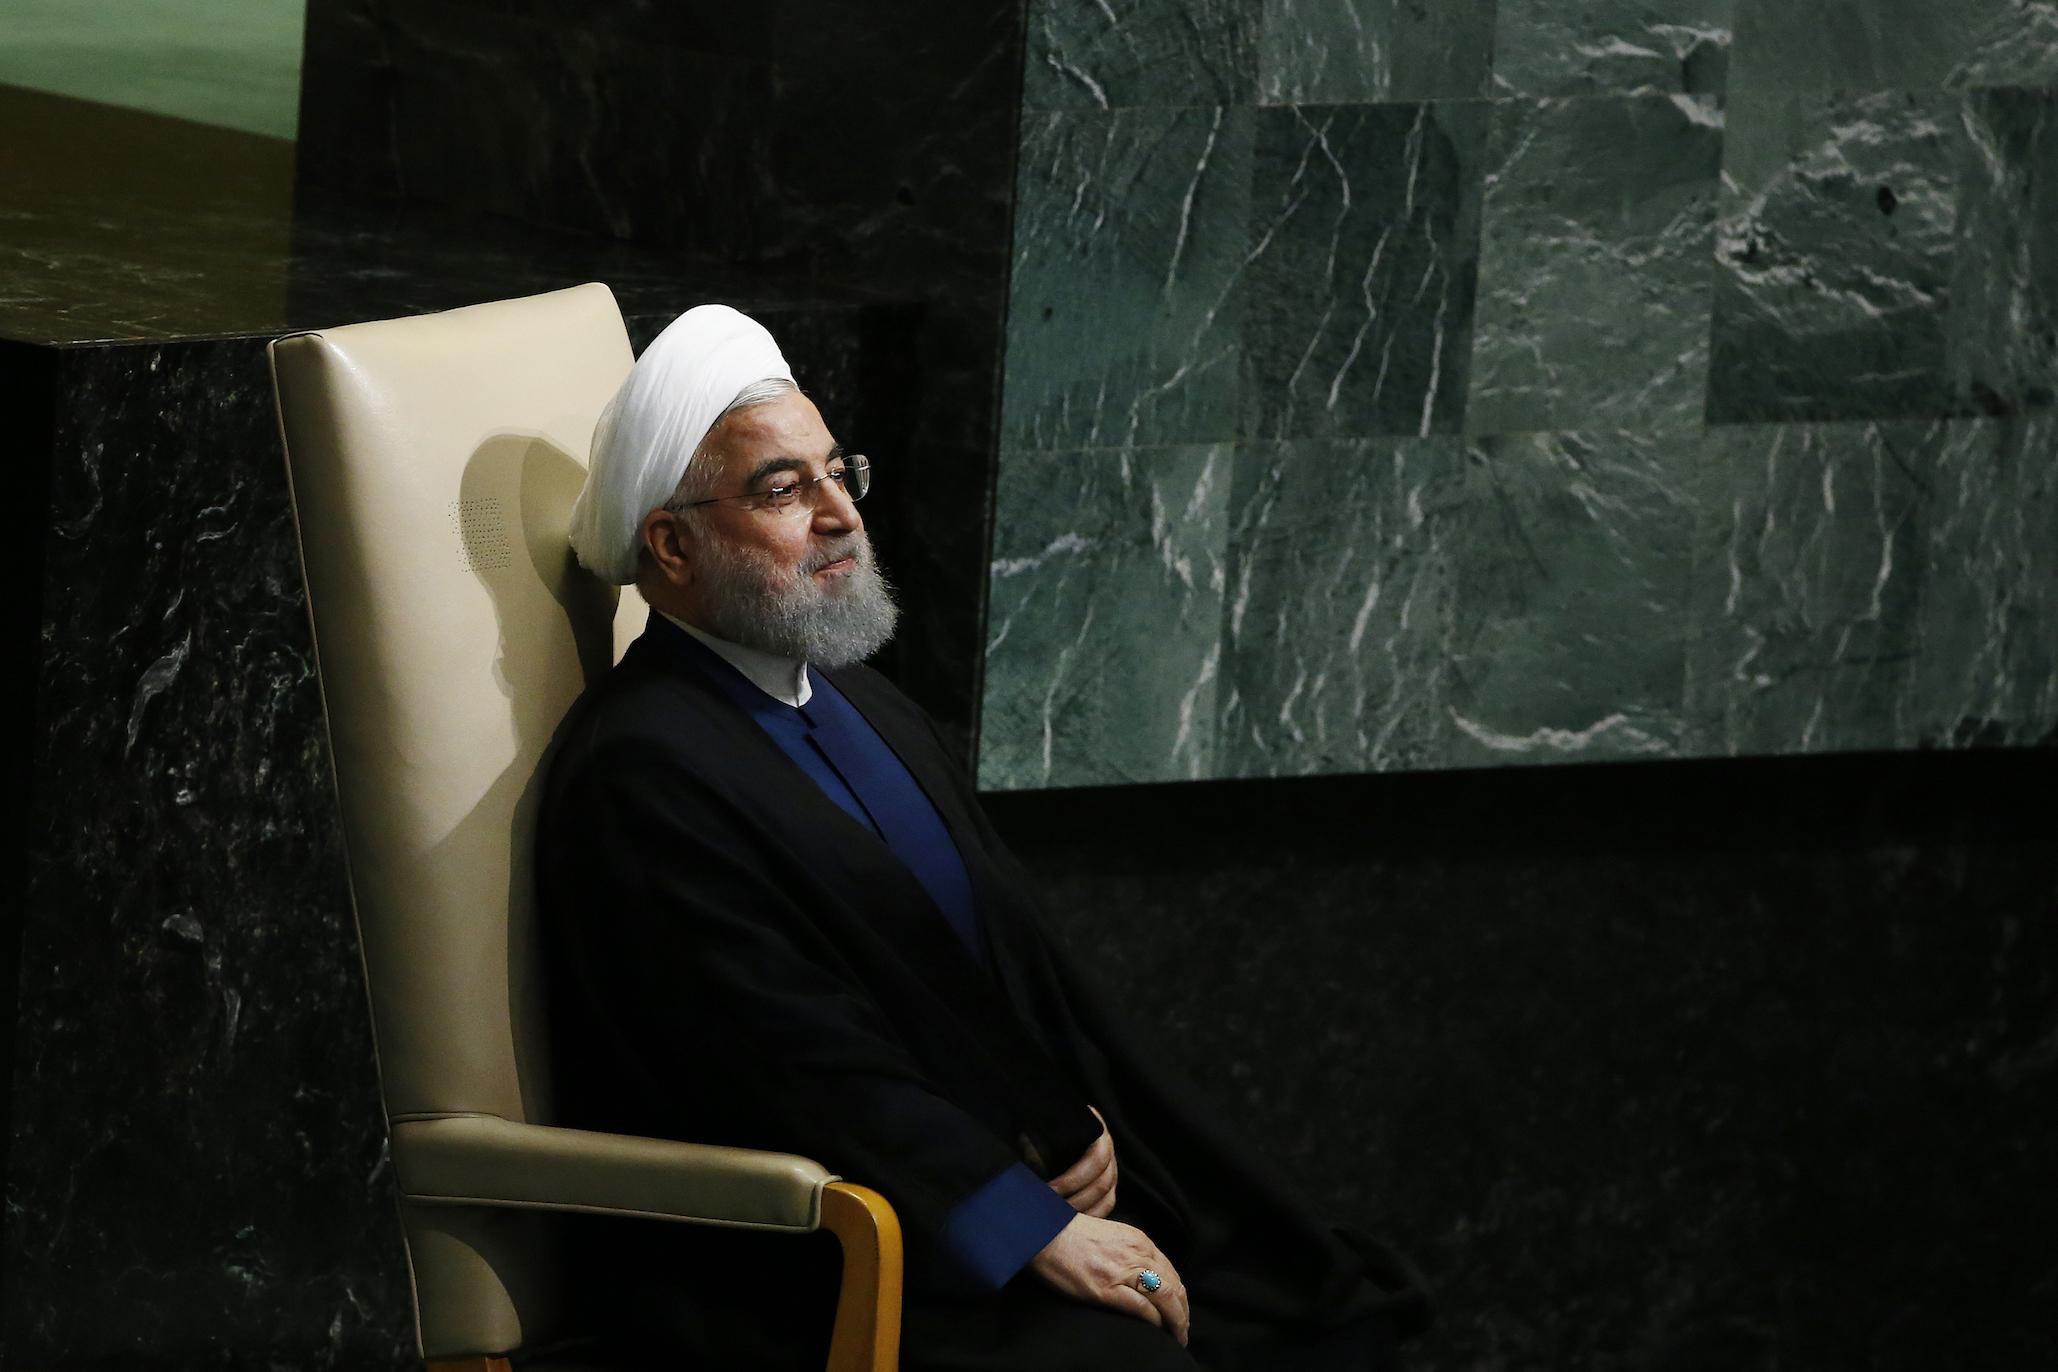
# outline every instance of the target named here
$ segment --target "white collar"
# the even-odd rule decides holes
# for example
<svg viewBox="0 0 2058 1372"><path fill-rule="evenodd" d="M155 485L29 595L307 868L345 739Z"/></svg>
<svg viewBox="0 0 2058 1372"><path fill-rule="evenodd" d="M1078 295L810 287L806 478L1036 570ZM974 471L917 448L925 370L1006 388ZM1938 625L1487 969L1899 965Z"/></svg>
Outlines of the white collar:
<svg viewBox="0 0 2058 1372"><path fill-rule="evenodd" d="M719 655L755 685L780 702L793 707L805 706L813 694L806 664L718 638L666 612L658 611L665 618Z"/></svg>

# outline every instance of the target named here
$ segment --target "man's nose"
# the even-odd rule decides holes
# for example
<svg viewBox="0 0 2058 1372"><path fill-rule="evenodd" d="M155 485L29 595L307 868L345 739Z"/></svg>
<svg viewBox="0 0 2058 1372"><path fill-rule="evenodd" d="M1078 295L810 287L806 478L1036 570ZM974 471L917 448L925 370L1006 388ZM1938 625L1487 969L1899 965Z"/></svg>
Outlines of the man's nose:
<svg viewBox="0 0 2058 1372"><path fill-rule="evenodd" d="M815 531L827 533L855 532L863 529L863 519L844 484L838 481L824 480L815 487L817 496L813 509L812 527Z"/></svg>

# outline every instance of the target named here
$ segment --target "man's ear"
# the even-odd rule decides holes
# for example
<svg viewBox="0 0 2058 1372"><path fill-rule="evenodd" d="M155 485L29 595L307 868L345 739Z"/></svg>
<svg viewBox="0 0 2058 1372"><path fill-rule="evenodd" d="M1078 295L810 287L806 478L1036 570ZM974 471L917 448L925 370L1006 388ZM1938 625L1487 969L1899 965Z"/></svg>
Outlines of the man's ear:
<svg viewBox="0 0 2058 1372"><path fill-rule="evenodd" d="M639 528L639 537L646 557L660 579L674 585L683 585L689 579L692 567L692 543L682 529L682 521L660 507L646 514Z"/></svg>

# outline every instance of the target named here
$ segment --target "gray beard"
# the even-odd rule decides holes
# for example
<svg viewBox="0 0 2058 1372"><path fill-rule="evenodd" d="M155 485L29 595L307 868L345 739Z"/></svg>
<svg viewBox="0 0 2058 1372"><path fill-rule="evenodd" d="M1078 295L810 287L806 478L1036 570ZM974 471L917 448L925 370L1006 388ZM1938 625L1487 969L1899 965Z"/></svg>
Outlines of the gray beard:
<svg viewBox="0 0 2058 1372"><path fill-rule="evenodd" d="M831 669L864 661L890 640L899 615L889 585L877 567L868 537L861 531L835 541L798 567L781 567L760 553L711 537L697 539L706 594L701 627L714 636L773 655ZM813 572L847 556L854 558L853 569L826 587L813 579Z"/></svg>

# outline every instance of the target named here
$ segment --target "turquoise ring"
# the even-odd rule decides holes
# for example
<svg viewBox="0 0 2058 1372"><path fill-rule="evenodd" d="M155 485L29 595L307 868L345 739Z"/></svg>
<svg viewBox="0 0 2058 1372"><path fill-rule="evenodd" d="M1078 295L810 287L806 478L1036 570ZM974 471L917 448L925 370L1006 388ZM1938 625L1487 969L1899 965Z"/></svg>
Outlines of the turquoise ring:
<svg viewBox="0 0 2058 1372"><path fill-rule="evenodd" d="M1163 1282L1162 1276L1153 1270L1146 1268L1141 1271L1136 1279L1136 1284L1143 1293L1147 1295L1154 1294L1161 1289Z"/></svg>

